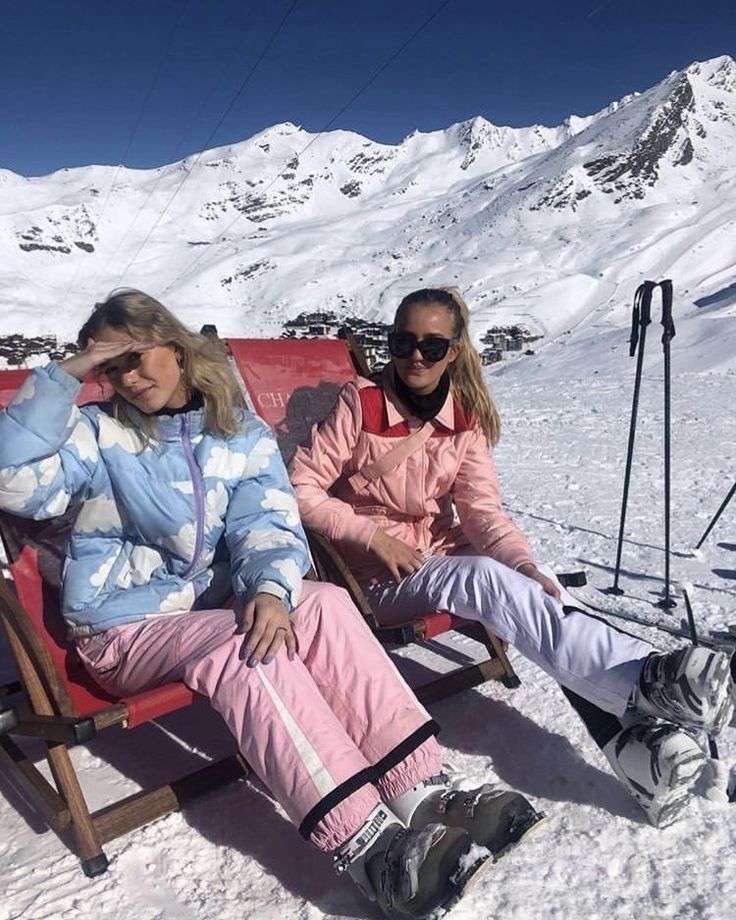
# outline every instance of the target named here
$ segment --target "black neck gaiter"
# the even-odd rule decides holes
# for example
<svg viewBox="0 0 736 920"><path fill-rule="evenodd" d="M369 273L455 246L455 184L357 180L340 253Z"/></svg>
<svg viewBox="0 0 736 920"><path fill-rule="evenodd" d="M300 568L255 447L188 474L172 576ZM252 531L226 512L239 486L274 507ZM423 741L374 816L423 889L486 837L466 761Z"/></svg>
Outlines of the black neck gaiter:
<svg viewBox="0 0 736 920"><path fill-rule="evenodd" d="M393 379L396 392L402 403L406 405L414 416L425 422L435 417L446 401L450 386L450 379L449 372L445 371L434 390L430 393L425 395L419 395L415 393L405 384L394 370Z"/></svg>
<svg viewBox="0 0 736 920"><path fill-rule="evenodd" d="M173 408L165 407L152 414L156 416L173 416L201 409L204 405L204 401L201 393L197 390L195 390L186 404L179 408Z"/></svg>

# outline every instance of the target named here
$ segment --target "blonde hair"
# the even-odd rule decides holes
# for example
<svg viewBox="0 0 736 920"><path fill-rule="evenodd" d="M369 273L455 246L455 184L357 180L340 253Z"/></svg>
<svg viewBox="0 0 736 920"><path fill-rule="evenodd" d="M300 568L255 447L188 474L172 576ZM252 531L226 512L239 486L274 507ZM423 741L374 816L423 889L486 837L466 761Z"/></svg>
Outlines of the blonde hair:
<svg viewBox="0 0 736 920"><path fill-rule="evenodd" d="M200 391L204 404L204 430L216 435L226 437L236 434L240 426L234 408L245 408L245 400L232 370L224 347L220 341L191 331L164 306L154 298L138 290L125 288L113 291L104 302L96 304L94 311L78 332L78 345L85 349L90 338L94 338L104 326L123 330L133 339L140 341L157 341L174 347L182 369L182 382L187 389ZM125 424L134 425L129 409L129 403L117 393L112 398L114 417ZM153 434L152 426L146 417L144 425L148 434Z"/></svg>
<svg viewBox="0 0 736 920"><path fill-rule="evenodd" d="M458 355L448 368L453 396L467 417L480 427L491 445L495 446L499 440L501 427L500 417L483 379L480 357L469 336L469 309L457 289L449 287L419 289L405 296L397 309L394 321L394 329L399 331L410 308L414 306L441 306L449 311L453 320L453 335L457 342Z"/></svg>

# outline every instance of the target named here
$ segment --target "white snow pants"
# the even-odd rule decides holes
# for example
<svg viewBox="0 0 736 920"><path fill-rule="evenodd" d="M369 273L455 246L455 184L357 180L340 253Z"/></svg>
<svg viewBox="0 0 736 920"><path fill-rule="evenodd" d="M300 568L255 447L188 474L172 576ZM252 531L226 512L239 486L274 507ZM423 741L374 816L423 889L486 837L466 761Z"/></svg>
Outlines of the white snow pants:
<svg viewBox="0 0 736 920"><path fill-rule="evenodd" d="M540 667L560 684L607 712L619 717L623 715L645 659L654 650L652 646L576 609L574 599L562 589L562 603L545 593L539 583L490 558L483 556L431 556L418 571L404 577L400 583L385 582L369 587L366 592L381 625L390 625L408 620L419 614L439 610L482 623L485 627ZM546 569L545 574L554 579L553 573Z"/></svg>

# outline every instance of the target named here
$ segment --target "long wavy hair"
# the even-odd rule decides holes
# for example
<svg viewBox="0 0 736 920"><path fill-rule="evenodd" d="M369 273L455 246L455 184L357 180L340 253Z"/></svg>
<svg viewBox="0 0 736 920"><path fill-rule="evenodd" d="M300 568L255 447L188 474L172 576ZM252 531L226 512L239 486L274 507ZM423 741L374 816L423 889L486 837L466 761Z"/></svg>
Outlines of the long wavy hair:
<svg viewBox="0 0 736 920"><path fill-rule="evenodd" d="M113 291L104 302L99 303L79 331L78 344L83 350L105 325L123 331L136 341L154 341L173 346L182 369L182 382L187 389L201 392L204 404L204 429L210 433L224 437L232 436L240 429L234 408L245 408L245 399L229 363L228 357L221 341L191 331L165 307L159 301L139 290L126 288ZM121 423L138 427L129 413L130 404L118 394L112 396L113 414ZM148 434L153 434L152 425L144 424Z"/></svg>
<svg viewBox="0 0 736 920"><path fill-rule="evenodd" d="M499 441L501 428L500 417L483 379L480 357L469 336L469 309L457 289L450 287L438 287L417 290L405 296L399 305L394 318L394 330L401 330L410 309L415 306L442 306L450 312L453 322L453 336L457 341L458 355L448 368L453 396L459 404L465 415L481 428L492 447Z"/></svg>

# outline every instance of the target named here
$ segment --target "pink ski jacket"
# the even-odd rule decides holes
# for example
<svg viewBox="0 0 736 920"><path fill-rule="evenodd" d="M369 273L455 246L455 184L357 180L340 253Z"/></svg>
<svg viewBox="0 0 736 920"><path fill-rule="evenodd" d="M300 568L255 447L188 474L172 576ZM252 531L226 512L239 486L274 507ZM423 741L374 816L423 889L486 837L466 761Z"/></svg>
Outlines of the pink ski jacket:
<svg viewBox="0 0 736 920"><path fill-rule="evenodd" d="M450 394L432 423L432 435L395 466L371 480L369 466L385 457L404 439L424 426L398 399L392 385L393 369L389 364L378 384L361 378L342 387L336 406L328 418L313 428L310 445L299 447L288 468L304 525L336 543L361 584L387 579L387 569L368 548L378 527L417 550L434 555L477 553L490 556L514 569L534 561L526 538L502 508L496 471L485 436L477 426L470 424ZM361 471L369 476L354 476Z"/></svg>

